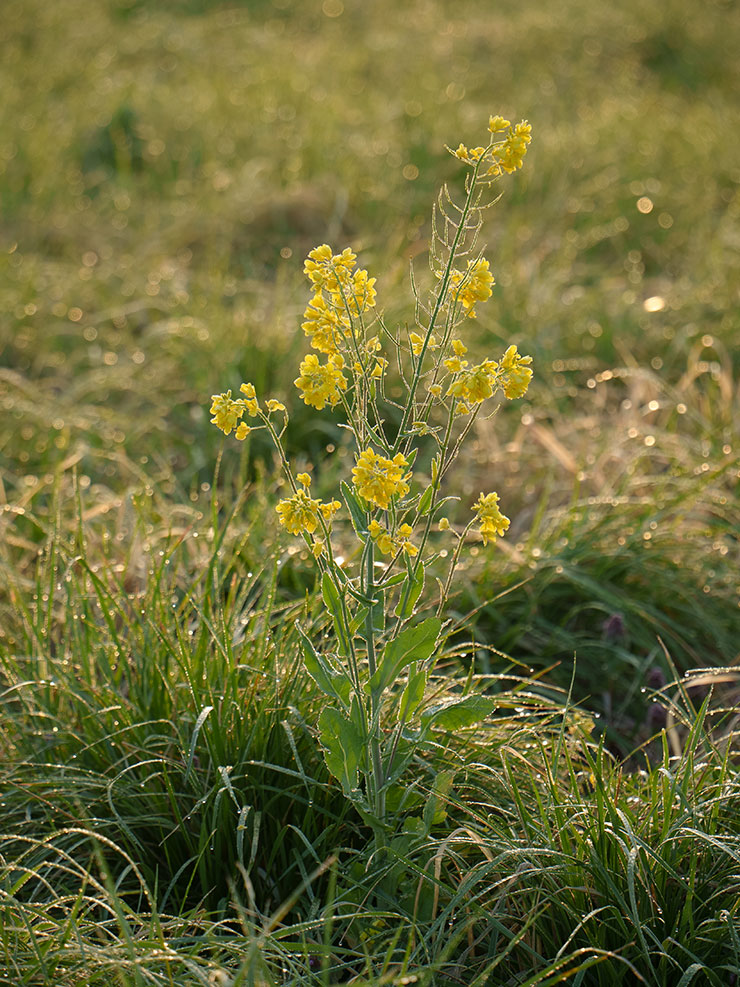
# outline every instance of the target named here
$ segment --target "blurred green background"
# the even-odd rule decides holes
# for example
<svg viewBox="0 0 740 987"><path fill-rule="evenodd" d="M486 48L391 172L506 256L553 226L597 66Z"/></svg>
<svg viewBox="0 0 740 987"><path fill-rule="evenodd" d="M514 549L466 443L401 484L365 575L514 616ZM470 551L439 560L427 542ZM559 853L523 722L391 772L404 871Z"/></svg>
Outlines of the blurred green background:
<svg viewBox="0 0 740 987"><path fill-rule="evenodd" d="M378 281L379 303L391 325L413 320L409 263L425 284L431 204L442 181L460 188L462 172L443 146L482 141L490 112L532 122L534 139L524 170L508 180L483 232L498 288L468 332L472 354L495 356L512 341L535 359L535 382L526 398L478 426L455 483L465 506L480 490L498 489L513 529L492 555L473 546L461 573L453 610L470 635L567 686L577 656L577 695L604 714L614 737L633 743L651 729L648 689L681 669L734 662L740 628L738 548L740 260L740 9L734 2L670 0L660 4L525 0L495 2L306 0L99 0L5 0L0 38L0 503L0 633L12 651L14 610L54 522L72 534L80 511L87 525L87 550L96 563L133 571L137 523L154 539L207 524L222 437L208 422L208 396L248 379L296 409L288 444L292 456L325 463L321 483L333 490L339 469L328 453L341 439L331 416L298 406L292 383L305 343L299 324L308 295L301 268L307 249L326 241L339 250L350 243ZM226 443L218 487L222 505L250 478L245 569L277 536L271 507L272 457L267 446ZM299 557L286 568L285 593L312 585ZM483 671L507 661L472 648Z"/></svg>

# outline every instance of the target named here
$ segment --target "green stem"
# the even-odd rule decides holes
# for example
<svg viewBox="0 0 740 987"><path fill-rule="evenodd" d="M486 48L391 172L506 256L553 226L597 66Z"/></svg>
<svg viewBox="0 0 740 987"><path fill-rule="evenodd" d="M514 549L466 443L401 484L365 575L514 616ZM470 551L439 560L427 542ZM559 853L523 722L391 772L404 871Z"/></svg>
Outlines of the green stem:
<svg viewBox="0 0 740 987"><path fill-rule="evenodd" d="M381 826L376 831L376 839L380 848L385 842L382 828L385 821L385 802L384 777L378 732L379 728L379 693L377 689L372 689L370 699L371 703L370 742L373 780L373 790L375 814ZM364 636L367 649L368 669L371 680L377 669L375 650L375 631L373 625L373 607L369 606L366 619ZM368 538L365 551L366 559L364 592L369 599L373 599L375 590L374 577L374 548L372 540Z"/></svg>

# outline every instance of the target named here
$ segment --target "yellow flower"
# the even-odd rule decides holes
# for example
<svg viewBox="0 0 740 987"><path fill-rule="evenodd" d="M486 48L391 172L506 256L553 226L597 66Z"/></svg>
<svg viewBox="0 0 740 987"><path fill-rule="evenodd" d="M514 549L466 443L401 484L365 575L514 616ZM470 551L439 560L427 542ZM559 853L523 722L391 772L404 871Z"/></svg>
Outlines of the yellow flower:
<svg viewBox="0 0 740 987"><path fill-rule="evenodd" d="M332 291L332 303L338 308L342 309L346 306L352 316L355 317L375 306L376 302L375 278L369 278L366 270L362 269L356 271L341 290Z"/></svg>
<svg viewBox="0 0 740 987"><path fill-rule="evenodd" d="M379 356L376 361L375 365L371 373L371 377L377 379L382 378L384 372L388 365L388 360Z"/></svg>
<svg viewBox="0 0 740 987"><path fill-rule="evenodd" d="M224 393L211 396L212 404L209 412L214 416L211 420L225 435L229 435L236 426L239 419L244 414L244 402L232 399L231 389Z"/></svg>
<svg viewBox="0 0 740 987"><path fill-rule="evenodd" d="M380 351L381 345L379 338L376 336L374 336L365 342L365 349L367 353L371 354Z"/></svg>
<svg viewBox="0 0 740 987"><path fill-rule="evenodd" d="M391 554L394 550L394 543L392 538L389 533L384 531L376 540L376 543L380 551L384 554Z"/></svg>
<svg viewBox="0 0 740 987"><path fill-rule="evenodd" d="M304 321L301 326L305 334L309 337L311 346L323 353L332 354L338 351L344 344L344 339L350 335L351 329L349 320L338 312L334 306L328 305L322 294L315 294L304 312Z"/></svg>
<svg viewBox="0 0 740 987"><path fill-rule="evenodd" d="M270 399L265 402L269 412L286 411L285 405L278 401L274 399Z"/></svg>
<svg viewBox="0 0 740 987"><path fill-rule="evenodd" d="M510 524L510 520L502 514L498 506L499 497L496 492L484 495L483 492L473 507L477 516L477 520L480 524L480 533L483 538L484 544L495 543L497 536L503 536Z"/></svg>
<svg viewBox="0 0 740 987"><path fill-rule="evenodd" d="M531 367L532 357L519 354L516 345L510 345L497 366L499 382L507 399L521 398L526 392L533 374Z"/></svg>
<svg viewBox="0 0 740 987"><path fill-rule="evenodd" d="M385 530L379 523L376 519L372 519L368 527L368 531L371 537L375 539Z"/></svg>
<svg viewBox="0 0 740 987"><path fill-rule="evenodd" d="M467 352L467 348L460 339L452 339L451 344L454 352L456 356L461 357Z"/></svg>
<svg viewBox="0 0 740 987"><path fill-rule="evenodd" d="M459 159L464 161L469 162L469 152L467 147L462 143L460 143L457 149L452 153Z"/></svg>
<svg viewBox="0 0 740 987"><path fill-rule="evenodd" d="M418 553L418 547L412 544L410 540L413 530L409 524L402 524L399 528L397 534L397 541L399 545L408 556L415 557Z"/></svg>
<svg viewBox="0 0 740 987"><path fill-rule="evenodd" d="M311 476L307 473L303 472L298 474L296 478L298 482L307 488L309 488L311 484L312 480Z"/></svg>
<svg viewBox="0 0 740 987"><path fill-rule="evenodd" d="M319 524L317 512L320 506L320 501L311 498L306 491L301 489L296 492L292 497L282 500L277 504L276 509L280 519L280 523L292 533L297 535L304 532L313 533Z"/></svg>
<svg viewBox="0 0 740 987"><path fill-rule="evenodd" d="M259 407L254 386L250 383L243 383L240 388L240 392L244 394L246 399L243 403L249 414L254 417L258 414Z"/></svg>
<svg viewBox="0 0 740 987"><path fill-rule="evenodd" d="M443 531L448 530L450 527L449 519L446 517L441 517L438 523L438 530Z"/></svg>
<svg viewBox="0 0 740 987"><path fill-rule="evenodd" d="M330 355L325 365L320 364L317 355L308 353L300 365L300 375L294 382L295 386L302 392L302 397L305 403L320 410L324 408L327 401L333 408L340 400L341 396L340 392L346 390L347 382L340 369L344 366L344 361L340 354Z"/></svg>
<svg viewBox="0 0 740 987"><path fill-rule="evenodd" d="M319 558L323 554L325 550L325 543L321 540L316 540L313 544L311 549L313 554L315 558Z"/></svg>
<svg viewBox="0 0 740 987"><path fill-rule="evenodd" d="M407 555L414 556L418 554L418 548L411 543L410 538L413 532L411 526L407 524L401 524L395 536L373 519L368 527L368 532L380 551L387 555L402 549Z"/></svg>
<svg viewBox="0 0 740 987"><path fill-rule="evenodd" d="M341 503L336 500L329 502L320 504L320 509L323 516L326 521L331 521L341 507Z"/></svg>
<svg viewBox="0 0 740 987"><path fill-rule="evenodd" d="M348 283L356 263L356 256L348 247L339 255L332 255L332 250L326 243L310 251L304 266L304 272L311 282L314 291L327 290L330 294L341 292L340 286Z"/></svg>
<svg viewBox="0 0 740 987"><path fill-rule="evenodd" d="M468 366L468 361L461 360L457 357L453 357L443 361L443 363L450 373L455 374L462 372L464 368Z"/></svg>
<svg viewBox="0 0 740 987"><path fill-rule="evenodd" d="M376 454L370 446L358 456L357 465L352 469L354 485L362 497L384 510L388 508L391 497L395 495L404 496L408 493L410 474L403 474L409 463L400 452L392 460Z"/></svg>
<svg viewBox="0 0 740 987"><path fill-rule="evenodd" d="M429 393L438 398L440 397L442 390L441 386L437 384L433 384L428 386Z"/></svg>
<svg viewBox="0 0 740 987"><path fill-rule="evenodd" d="M500 116L496 115L497 116L490 116L489 121L488 128L491 133L496 133L505 130L511 126L510 121L507 120Z"/></svg>
<svg viewBox="0 0 740 987"><path fill-rule="evenodd" d="M288 529L292 534L313 533L320 524L319 512L325 520L330 522L341 506L338 501L323 503L317 499L311 498L307 490L299 489L291 497L281 500L277 505L276 510L280 517L280 523ZM310 482L310 477L305 473L299 475L298 480L307 487L306 479Z"/></svg>
<svg viewBox="0 0 740 987"><path fill-rule="evenodd" d="M458 288L454 295L455 301L460 303L469 317L475 317L475 303L485 301L492 295L492 287L495 283L493 275L489 272L489 262L483 258L476 261L471 261L465 274L456 270L451 271L450 283L453 289Z"/></svg>
<svg viewBox="0 0 740 987"><path fill-rule="evenodd" d="M235 438L240 441L243 441L248 436L252 429L244 423L242 421L238 426L235 432Z"/></svg>
<svg viewBox="0 0 740 987"><path fill-rule="evenodd" d="M479 404L486 399L492 396L496 379L496 371L497 365L495 361L487 360L480 364L462 372L449 387L446 395L457 397L467 404Z"/></svg>
<svg viewBox="0 0 740 987"><path fill-rule="evenodd" d="M493 167L497 164L507 173L511 173L522 166L524 157L527 151L527 147L531 140L531 125L526 121L520 121L515 127L511 128L503 145L494 149L492 153L495 159Z"/></svg>
<svg viewBox="0 0 740 987"><path fill-rule="evenodd" d="M412 331L409 336L411 345L412 352L417 356L421 355L424 344L424 337ZM427 348L431 350L438 348L438 343L435 336L432 334L429 338Z"/></svg>

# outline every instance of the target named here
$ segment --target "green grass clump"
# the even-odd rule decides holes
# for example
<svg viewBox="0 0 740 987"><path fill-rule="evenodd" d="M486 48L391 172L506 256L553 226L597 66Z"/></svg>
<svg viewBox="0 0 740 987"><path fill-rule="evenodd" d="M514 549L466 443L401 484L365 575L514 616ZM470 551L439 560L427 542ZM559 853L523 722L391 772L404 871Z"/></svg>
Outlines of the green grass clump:
<svg viewBox="0 0 740 987"><path fill-rule="evenodd" d="M374 866L371 832L328 777L312 728L321 699L300 668L293 613L322 633L324 617L302 604L287 608L278 601L279 558L263 558L263 569L247 577L250 535L235 520L210 529L205 517L175 544L167 537L142 547L150 565L132 586L116 561L93 570L62 537L49 542L37 565L36 591L50 609L17 608L13 649L2 649L3 717L2 946L8 984L75 984L84 973L92 985L115 973L121 983L203 984L223 969L226 983L387 983L408 975L429 983L545 983L564 970L584 984L631 983L638 973L650 984L676 984L694 968L710 984L723 984L739 960L731 945L737 922L738 783L732 764L732 706L706 700L698 711L683 687L667 709L669 729L651 765L626 773L589 734L594 724L562 697L541 698L526 679L493 675L480 683L496 701L496 715L486 724L444 737L409 770L406 821L391 840L388 860ZM465 685L443 671L433 685L440 695Z"/></svg>

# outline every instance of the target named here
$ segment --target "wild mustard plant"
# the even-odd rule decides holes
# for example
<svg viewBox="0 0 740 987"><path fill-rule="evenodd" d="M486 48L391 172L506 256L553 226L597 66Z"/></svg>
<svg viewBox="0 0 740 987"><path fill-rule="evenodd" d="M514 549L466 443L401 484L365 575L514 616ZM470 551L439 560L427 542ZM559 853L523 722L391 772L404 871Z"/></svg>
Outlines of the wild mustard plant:
<svg viewBox="0 0 740 987"><path fill-rule="evenodd" d="M495 183L521 166L531 137L531 126L491 116L486 147L447 149L466 166L463 201L459 205L444 186L434 208L430 261L436 287L423 300L411 275L416 302L414 331L390 328L376 311L376 279L359 267L350 247L337 254L325 243L310 252L303 268L313 290L301 326L313 350L302 361L294 384L309 407L337 409L350 433L356 462L337 499L326 502L311 496L311 475L294 474L281 441L289 422L285 405L275 400L260 401L251 382L241 384L241 398L226 392L212 397L212 423L242 441L254 427L267 430L279 456L290 491L276 506L281 525L308 545L320 572L323 600L333 620L335 636L331 651L320 648L301 630L307 671L328 698L317 725L328 769L373 828L380 847L389 830L388 807L409 807L398 780L435 731L461 728L484 718L494 702L478 694L431 705L425 694L443 628L442 614L462 548L476 528L486 546L505 534L510 522L500 509L497 492L480 493L469 522L457 531L444 514L443 482L476 418L499 391L507 400L523 396L532 376L531 359L510 345L501 357L471 364L462 333L491 294L495 283L488 261L476 247L485 208L492 203ZM416 619L427 566L439 558L439 539L456 541L434 616ZM431 457L428 473L413 470L420 452ZM345 551L349 523L357 543L355 554ZM392 360L398 376L388 375ZM432 824L427 812L421 826Z"/></svg>

